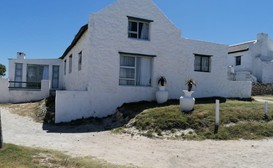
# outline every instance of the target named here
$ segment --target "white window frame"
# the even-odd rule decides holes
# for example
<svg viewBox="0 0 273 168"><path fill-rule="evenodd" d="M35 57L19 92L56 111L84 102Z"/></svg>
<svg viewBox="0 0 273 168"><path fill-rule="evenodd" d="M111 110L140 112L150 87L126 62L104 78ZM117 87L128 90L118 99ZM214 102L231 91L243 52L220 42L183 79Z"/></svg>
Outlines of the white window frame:
<svg viewBox="0 0 273 168"><path fill-rule="evenodd" d="M131 86L136 86L136 75L137 77L136 72L137 71L136 66L137 62L135 61L137 60L136 57L137 56L125 55L120 55L120 57L133 57L134 59L134 66L124 66L120 65L120 69L133 69L134 71L134 78L123 78L119 77L119 80L121 80L134 81L134 85ZM127 86L126 84L125 86Z"/></svg>
<svg viewBox="0 0 273 168"><path fill-rule="evenodd" d="M148 41L150 41L150 37L151 33L150 29L151 25L150 23L154 21L150 20L138 18L128 16L128 38L135 39L143 40ZM139 33L139 26L140 28L139 24L141 23L146 24L148 24L148 37L146 40L145 38L141 38L141 35ZM129 30L130 26L130 22L136 22L137 24L137 30L135 31L131 31ZM130 37L130 34L135 34L137 35L136 39L135 37Z"/></svg>
<svg viewBox="0 0 273 168"><path fill-rule="evenodd" d="M195 59L197 58L195 57L200 57L200 69L196 69L195 60L194 61L194 71L199 72L211 72L211 57L213 56L209 55L195 54L194 55ZM208 60L209 64L208 65L208 70L204 70L203 67L203 58L209 59Z"/></svg>
<svg viewBox="0 0 273 168"><path fill-rule="evenodd" d="M122 56L123 57L133 57L134 59L134 66L124 66L120 65L120 69L133 69L134 71L134 78L121 78L119 73L119 85L122 86L130 86L147 87L151 87L152 85L152 81L151 83L152 77L153 60L153 58L157 56L153 55L149 55L137 54L128 54L120 52L120 60ZM137 58L147 58L151 59L151 63L150 68L151 68L150 75L150 80L149 85L138 85L137 82L137 70L138 72L137 65ZM134 84L132 85L126 84L128 85L124 84L120 84L120 80L134 81Z"/></svg>

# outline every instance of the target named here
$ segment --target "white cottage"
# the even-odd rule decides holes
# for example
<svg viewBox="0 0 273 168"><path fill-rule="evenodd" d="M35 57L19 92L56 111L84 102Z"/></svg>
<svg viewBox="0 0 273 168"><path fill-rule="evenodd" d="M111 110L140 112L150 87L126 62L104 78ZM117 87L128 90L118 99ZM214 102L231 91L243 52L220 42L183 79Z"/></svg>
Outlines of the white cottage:
<svg viewBox="0 0 273 168"><path fill-rule="evenodd" d="M50 90L62 89L62 76L59 74L62 74L62 69L63 62L59 59L26 59L24 53L18 51L17 58L13 59L9 59L9 79L0 78L0 103L14 103L34 101L40 100L45 98L49 96Z"/></svg>
<svg viewBox="0 0 273 168"><path fill-rule="evenodd" d="M234 71L234 80L243 81L251 81L255 82L257 81L263 83L273 83L273 41L269 38L268 34L262 33L257 35L257 40L242 43L229 46L229 52L228 63L233 67Z"/></svg>
<svg viewBox="0 0 273 168"><path fill-rule="evenodd" d="M65 90L57 90L56 95L56 114L55 118L56 122L62 122L85 117L103 117L114 113L116 108L126 102L133 102L145 100L150 101L155 100L155 92L158 90L157 81L160 76L165 76L168 82L167 88L170 99L178 99L182 94L182 90L186 89L185 82L191 78L197 81L194 97L209 97L214 96L247 98L251 96L251 82L228 80L227 65L228 67L228 46L226 45L212 43L181 38L181 31L175 27L151 0L117 0L115 3L102 10L97 13L92 15L87 25L82 27L71 44L60 58L63 63L63 86Z"/></svg>

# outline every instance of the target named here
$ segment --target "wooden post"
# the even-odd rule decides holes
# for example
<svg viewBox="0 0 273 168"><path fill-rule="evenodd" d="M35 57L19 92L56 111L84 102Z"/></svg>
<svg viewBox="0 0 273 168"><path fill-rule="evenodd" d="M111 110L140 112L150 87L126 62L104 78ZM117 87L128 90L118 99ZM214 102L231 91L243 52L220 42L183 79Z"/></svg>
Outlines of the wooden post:
<svg viewBox="0 0 273 168"><path fill-rule="evenodd" d="M216 100L216 104L215 117L215 127L214 132L215 134L218 133L219 126L220 120L220 101L218 100Z"/></svg>
<svg viewBox="0 0 273 168"><path fill-rule="evenodd" d="M266 121L268 118L268 101L265 101L264 106L264 114Z"/></svg>
<svg viewBox="0 0 273 168"><path fill-rule="evenodd" d="M4 148L3 147L3 140L2 129L1 116L1 109L0 111L0 149Z"/></svg>

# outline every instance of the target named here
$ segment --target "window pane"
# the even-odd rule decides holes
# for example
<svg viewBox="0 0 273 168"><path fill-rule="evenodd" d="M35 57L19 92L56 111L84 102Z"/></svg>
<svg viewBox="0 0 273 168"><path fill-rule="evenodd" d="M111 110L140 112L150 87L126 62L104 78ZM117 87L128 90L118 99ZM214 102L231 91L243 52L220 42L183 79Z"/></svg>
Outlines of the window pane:
<svg viewBox="0 0 273 168"><path fill-rule="evenodd" d="M201 70L201 57L199 56L195 56L194 66L194 70L199 71Z"/></svg>
<svg viewBox="0 0 273 168"><path fill-rule="evenodd" d="M236 65L241 65L241 56L237 56L236 59Z"/></svg>
<svg viewBox="0 0 273 168"><path fill-rule="evenodd" d="M120 59L120 65L123 66L135 67L135 57L121 56Z"/></svg>
<svg viewBox="0 0 273 168"><path fill-rule="evenodd" d="M72 71L72 54L69 58L69 73L73 72Z"/></svg>
<svg viewBox="0 0 273 168"><path fill-rule="evenodd" d="M120 85L131 85L131 86L135 85L135 81L133 80L126 80L120 79L119 82Z"/></svg>
<svg viewBox="0 0 273 168"><path fill-rule="evenodd" d="M149 38L149 24L147 23L140 23L139 34L140 38L139 36L140 39L148 40Z"/></svg>
<svg viewBox="0 0 273 168"><path fill-rule="evenodd" d="M130 31L137 32L137 22L129 21L129 25L128 30Z"/></svg>
<svg viewBox="0 0 273 168"><path fill-rule="evenodd" d="M128 37L133 38L138 38L137 35L137 33L130 33L129 32Z"/></svg>
<svg viewBox="0 0 273 168"><path fill-rule="evenodd" d="M137 56L133 57L129 56L120 56L120 61L121 65L120 69L119 82L120 85L128 85L147 86L151 86L152 60L152 58L148 57L141 57Z"/></svg>
<svg viewBox="0 0 273 168"><path fill-rule="evenodd" d="M135 77L135 69L121 68L120 69L120 78L127 78L134 79Z"/></svg>
<svg viewBox="0 0 273 168"><path fill-rule="evenodd" d="M209 70L209 57L202 57L202 71L204 71L208 72Z"/></svg>
<svg viewBox="0 0 273 168"><path fill-rule="evenodd" d="M138 57L137 60L137 73L136 84L139 86L150 86L151 84L151 58L145 57Z"/></svg>

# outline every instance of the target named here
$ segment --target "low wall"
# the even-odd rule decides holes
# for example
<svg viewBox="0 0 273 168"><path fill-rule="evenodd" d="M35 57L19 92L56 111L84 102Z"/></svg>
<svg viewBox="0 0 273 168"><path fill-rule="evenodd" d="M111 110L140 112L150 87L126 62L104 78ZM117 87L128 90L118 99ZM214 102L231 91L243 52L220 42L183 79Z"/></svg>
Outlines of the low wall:
<svg viewBox="0 0 273 168"><path fill-rule="evenodd" d="M227 86L223 88L225 93L224 92L225 97L230 98L249 98L251 97L252 83L253 82L247 81L228 81L226 84Z"/></svg>
<svg viewBox="0 0 273 168"><path fill-rule="evenodd" d="M0 79L0 103L15 103L28 102L40 100L48 97L49 95L50 81L46 80L41 81L41 89L36 90L24 89L13 89L11 90L7 87L9 87L9 81L6 79Z"/></svg>
<svg viewBox="0 0 273 168"><path fill-rule="evenodd" d="M88 91L56 91L56 96L55 115L55 123L68 122L72 120L84 118L87 118L95 115L92 109L92 102L90 98L89 93Z"/></svg>
<svg viewBox="0 0 273 168"><path fill-rule="evenodd" d="M258 84L253 84L252 89L252 94L253 96L258 95L273 95L273 84L268 84L256 83Z"/></svg>

